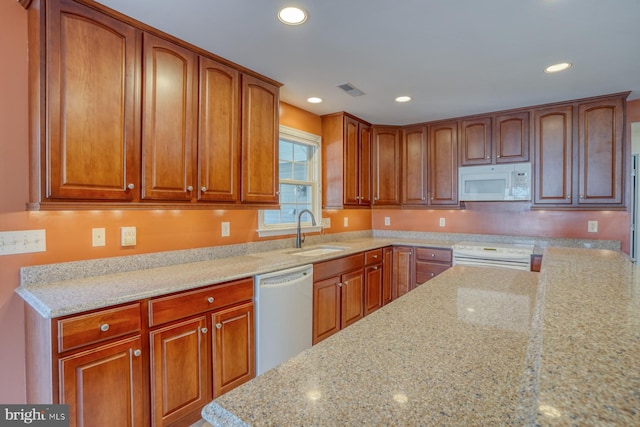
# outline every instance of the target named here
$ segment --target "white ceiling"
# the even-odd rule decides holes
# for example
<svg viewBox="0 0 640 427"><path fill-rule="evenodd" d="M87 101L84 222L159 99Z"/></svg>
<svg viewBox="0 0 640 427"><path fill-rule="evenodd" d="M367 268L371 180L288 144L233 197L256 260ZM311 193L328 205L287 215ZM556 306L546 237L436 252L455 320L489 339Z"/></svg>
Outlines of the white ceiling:
<svg viewBox="0 0 640 427"><path fill-rule="evenodd" d="M99 0L104 4L136 19L282 83L281 100L317 114L347 111L372 123L400 125L632 90L631 99L640 98L640 0L244 0ZM292 4L302 7L311 15L304 25L294 27L282 25L275 16L279 7ZM544 74L545 66L564 61L574 63L572 68L560 74ZM336 86L349 82L367 94L354 99ZM399 104L394 101L397 95L411 95L411 103ZM324 103L315 105L305 102L309 96L323 97Z"/></svg>

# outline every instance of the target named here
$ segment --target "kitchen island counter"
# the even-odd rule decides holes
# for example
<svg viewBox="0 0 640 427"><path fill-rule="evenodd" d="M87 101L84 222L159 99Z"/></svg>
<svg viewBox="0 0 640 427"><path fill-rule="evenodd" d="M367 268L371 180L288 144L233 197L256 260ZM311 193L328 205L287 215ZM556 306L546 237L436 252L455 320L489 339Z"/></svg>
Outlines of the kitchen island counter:
<svg viewBox="0 0 640 427"><path fill-rule="evenodd" d="M214 426L305 425L309 426L360 425L640 425L640 285L638 270L622 255L613 251L547 248L542 274L473 267L455 266L439 276L294 358L215 400L203 409L202 416Z"/></svg>

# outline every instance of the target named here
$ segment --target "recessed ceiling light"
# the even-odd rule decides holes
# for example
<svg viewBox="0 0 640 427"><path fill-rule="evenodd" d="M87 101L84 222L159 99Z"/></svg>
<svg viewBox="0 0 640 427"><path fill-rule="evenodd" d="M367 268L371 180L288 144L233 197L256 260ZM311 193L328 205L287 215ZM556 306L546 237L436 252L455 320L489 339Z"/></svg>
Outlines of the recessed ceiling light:
<svg viewBox="0 0 640 427"><path fill-rule="evenodd" d="M562 71L568 69L572 66L572 64L567 62L563 62L561 63L560 63L549 66L545 69L545 73L553 73Z"/></svg>
<svg viewBox="0 0 640 427"><path fill-rule="evenodd" d="M300 8L296 7L285 7L278 12L278 19L285 24L290 25L299 25L303 23L307 20L308 16L307 12Z"/></svg>
<svg viewBox="0 0 640 427"><path fill-rule="evenodd" d="M306 100L310 103L321 103L322 101L322 99L318 97L311 97Z"/></svg>
<svg viewBox="0 0 640 427"><path fill-rule="evenodd" d="M400 96L395 99L396 102L402 103L411 101L413 99L409 96Z"/></svg>

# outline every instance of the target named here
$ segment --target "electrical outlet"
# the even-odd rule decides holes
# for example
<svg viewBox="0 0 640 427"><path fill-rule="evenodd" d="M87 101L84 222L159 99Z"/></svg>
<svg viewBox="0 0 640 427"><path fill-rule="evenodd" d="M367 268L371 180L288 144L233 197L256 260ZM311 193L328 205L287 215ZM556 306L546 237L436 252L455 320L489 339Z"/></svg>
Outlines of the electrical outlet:
<svg viewBox="0 0 640 427"><path fill-rule="evenodd" d="M105 228L93 228L92 231L92 246L95 247L101 247L105 246L106 242L105 232Z"/></svg>
<svg viewBox="0 0 640 427"><path fill-rule="evenodd" d="M593 233L599 232L598 231L598 221L594 220L590 220L589 222L588 220L588 232Z"/></svg>
<svg viewBox="0 0 640 427"><path fill-rule="evenodd" d="M439 225L440 227L444 227L446 222L445 218L439 218Z"/></svg>
<svg viewBox="0 0 640 427"><path fill-rule="evenodd" d="M384 225L386 226L390 226L390 217L384 217Z"/></svg>
<svg viewBox="0 0 640 427"><path fill-rule="evenodd" d="M132 226L126 227L121 227L121 246L134 246L137 244L136 233L136 227Z"/></svg>
<svg viewBox="0 0 640 427"><path fill-rule="evenodd" d="M228 222L221 222L221 236L224 237L229 237L230 235L230 223Z"/></svg>
<svg viewBox="0 0 640 427"><path fill-rule="evenodd" d="M343 221L344 227L348 227L348 217L344 217Z"/></svg>

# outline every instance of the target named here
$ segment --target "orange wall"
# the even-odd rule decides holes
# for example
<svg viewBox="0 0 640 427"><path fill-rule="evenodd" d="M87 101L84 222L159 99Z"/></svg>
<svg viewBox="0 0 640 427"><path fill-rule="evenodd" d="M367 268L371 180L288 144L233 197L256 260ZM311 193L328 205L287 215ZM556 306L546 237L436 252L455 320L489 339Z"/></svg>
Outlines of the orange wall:
<svg viewBox="0 0 640 427"><path fill-rule="evenodd" d="M255 231L257 227L257 210L211 210L183 211L177 210L26 212L25 205L28 200L28 167L27 44L27 12L15 1L0 1L0 57L5 58L0 69L0 190L0 231L31 229L47 229L47 252L0 257L0 379L0 403L24 403L26 394L25 387L23 302L13 291L19 284L19 268L23 266L228 244L259 240ZM527 218L527 230L542 235L564 235L566 227L572 226L572 218L595 218L593 214L545 213L535 212L513 217L499 213L455 212L447 213L447 227L439 230L436 218L442 216L443 212L352 209L323 211L323 216L331 219L331 227L326 233L384 228L383 216L391 216L393 229L404 230L454 231L499 233L498 225L504 225L510 234L519 228L519 218ZM281 124L321 135L321 121L319 117L291 105L282 103L280 115ZM620 240L624 238L617 223L629 225L626 213L599 214L601 235ZM137 226L138 244L135 248L122 248L117 244L119 226ZM95 227L106 227L106 247L91 248L91 229ZM220 237L220 224L223 220L231 223L231 237ZM479 219L494 226L469 226ZM348 217L349 225L344 227L344 217ZM565 218L557 223L558 216Z"/></svg>

